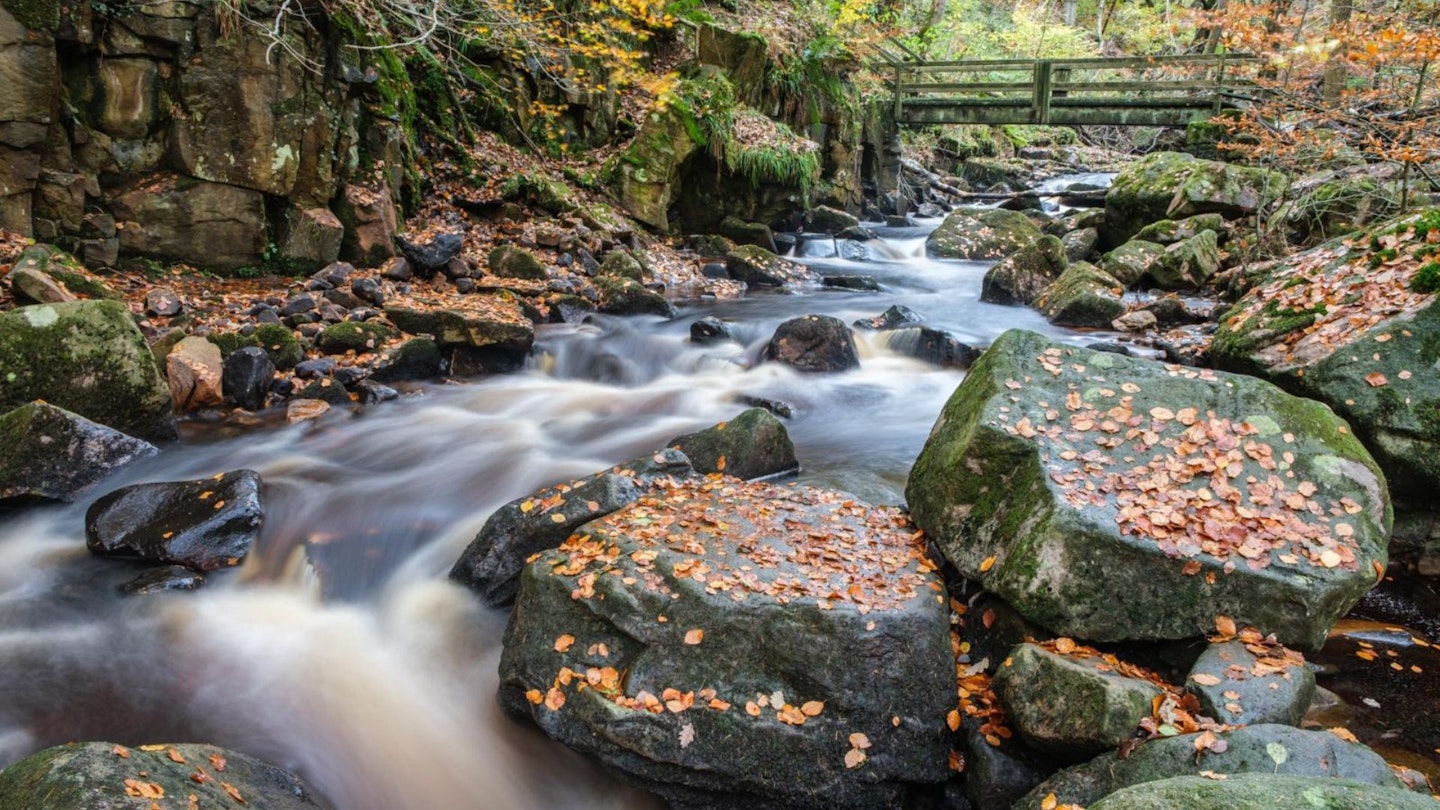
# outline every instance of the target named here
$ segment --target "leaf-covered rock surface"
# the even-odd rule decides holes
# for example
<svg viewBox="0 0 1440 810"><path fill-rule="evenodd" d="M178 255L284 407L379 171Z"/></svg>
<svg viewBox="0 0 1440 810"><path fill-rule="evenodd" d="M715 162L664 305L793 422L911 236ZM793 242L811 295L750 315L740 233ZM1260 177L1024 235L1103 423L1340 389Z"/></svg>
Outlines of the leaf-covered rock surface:
<svg viewBox="0 0 1440 810"><path fill-rule="evenodd" d="M1066 260L1063 243L1055 236L1045 235L1008 255L988 270L982 282L981 301L1005 304L1031 304L1065 271Z"/></svg>
<svg viewBox="0 0 1440 810"><path fill-rule="evenodd" d="M1115 748L1137 735L1141 720L1150 715L1152 702L1161 696L1161 690L1149 682L1123 674L1099 658L1061 656L1033 643L1018 644L1000 665L992 684L1006 711L1006 716L1030 747L1074 760Z"/></svg>
<svg viewBox="0 0 1440 810"><path fill-rule="evenodd" d="M1091 810L1170 810L1181 806L1191 810L1270 810L1281 807L1304 807L1310 810L1428 810L1436 806L1433 798L1398 788L1377 786L1340 780L1319 780L1311 778L1260 773L1235 775L1228 778L1182 777L1147 783L1122 790L1091 806Z"/></svg>
<svg viewBox="0 0 1440 810"><path fill-rule="evenodd" d="M249 470L238 470L195 481L147 483L120 488L96 500L86 512L86 540L91 551L102 556L126 557L182 565L202 572L237 565L247 556L260 531L264 516L259 473Z"/></svg>
<svg viewBox="0 0 1440 810"><path fill-rule="evenodd" d="M124 303L99 300L22 307L0 314L0 409L10 409L39 398L120 431L143 438L163 436L170 432L171 395L155 361Z"/></svg>
<svg viewBox="0 0 1440 810"><path fill-rule="evenodd" d="M1237 638L1214 643L1207 647L1192 667L1186 681L1186 689L1197 697L1201 708L1206 715L1221 723L1236 726L1274 723L1299 726L1315 695L1315 676L1304 664L1303 658L1297 653L1265 644L1256 638Z"/></svg>
<svg viewBox="0 0 1440 810"><path fill-rule="evenodd" d="M1328 731L1306 731L1283 725L1257 725L1218 734L1204 732L1157 738L1141 743L1122 755L1118 752L1108 753L1086 763L1063 770L1041 784L1014 806L1014 810L1039 810L1052 794L1060 804L1088 806L1123 788L1177 777L1204 774L1230 775L1251 773L1279 774L1295 777L1337 779L1390 788L1404 787L1382 757L1364 745Z"/></svg>
<svg viewBox="0 0 1440 810"><path fill-rule="evenodd" d="M1125 288L1119 281L1087 262L1076 262L1068 267L1035 301L1035 306L1052 323L1063 326L1105 328L1126 310L1121 297Z"/></svg>
<svg viewBox="0 0 1440 810"><path fill-rule="evenodd" d="M236 751L201 744L147 745L133 748L108 742L85 742L58 746L41 751L0 770L0 810L152 810L156 808L228 808L251 807L269 810L323 810L330 807L295 775Z"/></svg>
<svg viewBox="0 0 1440 810"><path fill-rule="evenodd" d="M14 499L33 499L73 501L117 469L135 460L155 455L159 451L151 444L119 432L47 403L33 402L22 406L0 416L0 503Z"/></svg>
<svg viewBox="0 0 1440 810"><path fill-rule="evenodd" d="M667 445L682 452L688 457L696 472L706 474L718 472L746 480L767 477L796 471L799 467L793 444L783 423L764 408L756 407L746 410L734 418L703 430L675 437Z"/></svg>
<svg viewBox="0 0 1440 810"><path fill-rule="evenodd" d="M927 238L926 249L930 257L971 260L988 260L1001 259L1040 240L1043 233L1024 213L1002 209L983 210L971 209L959 209L949 214L939 227Z"/></svg>
<svg viewBox="0 0 1440 810"><path fill-rule="evenodd" d="M1203 634L1220 614L1301 647L1318 647L1329 628L1384 571L1391 512L1382 474L1343 421L1321 404L1293 397L1262 381L1054 344L1033 333L1011 330L993 344L948 401L909 477L906 493L913 517L964 575L1005 598L1028 618L1057 633L1095 640L1187 638Z"/></svg>
<svg viewBox="0 0 1440 810"><path fill-rule="evenodd" d="M955 676L943 583L913 528L897 509L871 507L834 492L759 484L714 476L661 490L607 517L581 527L560 548L538 554L524 571L500 666L502 704L513 714L533 719L547 734L599 759L682 807L871 808L892 806L910 783L943 781L947 775L946 713L955 707Z"/></svg>
<svg viewBox="0 0 1440 810"><path fill-rule="evenodd" d="M1260 376L1296 393L1320 400L1350 421L1386 473L1397 499L1429 507L1440 478L1440 311L1435 293L1440 290L1440 209L1434 208L1379 228L1353 243L1336 241L1305 252L1281 264L1225 314L1209 350L1216 366Z"/></svg>

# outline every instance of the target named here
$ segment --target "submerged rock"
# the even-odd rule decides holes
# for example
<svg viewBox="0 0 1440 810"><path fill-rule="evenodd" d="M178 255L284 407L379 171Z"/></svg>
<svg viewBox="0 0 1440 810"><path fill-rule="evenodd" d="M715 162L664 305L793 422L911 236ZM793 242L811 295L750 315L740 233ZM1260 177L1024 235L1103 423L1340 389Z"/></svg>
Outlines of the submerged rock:
<svg viewBox="0 0 1440 810"><path fill-rule="evenodd" d="M927 327L893 328L885 337L885 345L891 350L938 366L968 369L981 354L980 350L962 342L947 332Z"/></svg>
<svg viewBox="0 0 1440 810"><path fill-rule="evenodd" d="M131 435L147 438L170 435L171 396L154 358L125 304L113 301L81 301L69 303L28 306L0 314L0 409L9 409L34 400L42 400Z"/></svg>
<svg viewBox="0 0 1440 810"><path fill-rule="evenodd" d="M1102 798L1127 787L1176 777L1197 775L1202 771L1231 776L1250 773L1280 774L1284 776L1343 780L1396 789L1403 786L1381 757L1363 744L1348 742L1327 731L1304 731L1285 725L1257 725L1213 735L1226 744L1222 751L1209 746L1203 754L1196 751L1196 733L1156 738L1137 745L1123 757L1113 752L1055 774L1014 805L1013 810L1038 810L1052 792L1061 804L1092 806Z"/></svg>
<svg viewBox="0 0 1440 810"><path fill-rule="evenodd" d="M668 450L635 459L584 479L541 490L505 504L494 512L454 565L449 577L471 589L490 605L506 605L514 600L522 570L529 556L558 546L581 526L638 500L657 480L690 475L693 471L688 458L677 450Z"/></svg>
<svg viewBox="0 0 1440 810"><path fill-rule="evenodd" d="M853 337L848 327L837 318L821 315L809 315L782 322L763 351L764 359L781 362L803 372L830 372L850 370L859 367L860 361Z"/></svg>
<svg viewBox="0 0 1440 810"><path fill-rule="evenodd" d="M783 424L765 408L753 407L727 421L701 431L680 435L667 442L668 447L681 451L688 457L695 471L702 474L721 472L734 477L748 480L794 472L799 468L793 445Z"/></svg>
<svg viewBox="0 0 1440 810"><path fill-rule="evenodd" d="M1330 627L1384 571L1391 511L1382 476L1367 452L1329 409L1252 378L1192 369L1054 344L1033 333L1011 330L991 345L947 403L910 475L906 493L914 518L964 575L1003 597L1026 617L1060 634L1101 641L1189 638L1208 632L1219 614L1297 646L1317 647Z"/></svg>
<svg viewBox="0 0 1440 810"><path fill-rule="evenodd" d="M892 306L880 315L855 321L853 325L857 328L873 330L887 330L905 328L923 322L923 317L912 309L903 305L898 304Z"/></svg>
<svg viewBox="0 0 1440 810"><path fill-rule="evenodd" d="M267 810L324 810L329 807L298 776L238 752L209 745L188 743L130 748L107 741L65 744L41 751L0 770L0 807L30 810L125 810L186 805L186 796L196 797L195 807L237 807L242 805Z"/></svg>
<svg viewBox="0 0 1440 810"><path fill-rule="evenodd" d="M502 704L510 714L531 719L548 735L601 760L679 807L873 810L897 805L910 783L939 783L948 777L945 714L955 705L955 679L943 582L898 510L871 508L835 493L715 478L665 489L577 530L560 548L543 553L525 568L500 667Z"/></svg>
<svg viewBox="0 0 1440 810"><path fill-rule="evenodd" d="M716 317L707 316L692 323L689 330L691 342L701 345L729 340L732 336L728 324Z"/></svg>
<svg viewBox="0 0 1440 810"><path fill-rule="evenodd" d="M44 402L33 402L0 415L0 503L18 499L73 501L119 468L135 460L155 455L159 451L152 445Z"/></svg>
<svg viewBox="0 0 1440 810"><path fill-rule="evenodd" d="M92 552L104 556L135 558L180 565L203 572L238 564L247 556L254 541L258 539L263 518L260 475L252 470L239 470L196 481L137 484L116 490L95 501L86 512L86 543Z"/></svg>
<svg viewBox="0 0 1440 810"><path fill-rule="evenodd" d="M152 569L119 586L120 591L128 595L146 595L165 592L195 590L206 584L204 575L191 569L176 564Z"/></svg>

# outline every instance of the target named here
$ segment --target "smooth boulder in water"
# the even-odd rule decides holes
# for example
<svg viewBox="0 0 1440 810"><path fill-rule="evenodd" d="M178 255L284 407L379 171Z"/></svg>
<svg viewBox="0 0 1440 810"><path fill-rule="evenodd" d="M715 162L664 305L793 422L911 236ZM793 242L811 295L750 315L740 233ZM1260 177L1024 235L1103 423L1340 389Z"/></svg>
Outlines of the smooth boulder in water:
<svg viewBox="0 0 1440 810"><path fill-rule="evenodd" d="M781 362L803 372L831 372L851 370L860 366L859 356L852 334L844 322L831 316L808 315L786 321L779 326L764 350L764 359Z"/></svg>
<svg viewBox="0 0 1440 810"><path fill-rule="evenodd" d="M102 556L132 558L185 566L202 572L240 564L259 535L263 519L260 474L250 470L238 470L195 481L136 484L113 491L94 502L86 512L86 542L91 551Z"/></svg>
<svg viewBox="0 0 1440 810"><path fill-rule="evenodd" d="M124 810L159 807L186 807L189 796L195 799L188 807L222 808L247 806L267 810L325 810L330 807L296 775L236 751L201 744L185 743L132 748L111 742L71 743L43 750L6 767L0 774L0 807L29 810Z"/></svg>
<svg viewBox="0 0 1440 810"><path fill-rule="evenodd" d="M1014 329L1002 335L979 360L945 406L909 477L905 494L916 521L964 575L998 594L1027 618L1058 634L1100 641L1177 639L1201 636L1214 628L1216 616L1228 616L1296 647L1318 648L1329 629L1384 572L1392 515L1383 475L1345 423L1322 404L1288 395L1262 380L1053 344L1041 335Z"/></svg>
<svg viewBox="0 0 1440 810"><path fill-rule="evenodd" d="M747 480L773 476L796 471L799 467L793 444L784 425L764 407L753 407L731 419L703 430L678 436L666 443L668 447L681 451L688 457L695 471L700 474L721 473Z"/></svg>
<svg viewBox="0 0 1440 810"><path fill-rule="evenodd" d="M689 459L678 450L664 450L626 462L583 479L550 487L516 499L500 507L490 517L453 566L449 578L475 591L488 604L505 605L514 601L522 569L533 554L557 547L581 526L636 501L658 481L690 476L693 472Z"/></svg>
<svg viewBox="0 0 1440 810"><path fill-rule="evenodd" d="M33 402L0 415L0 503L20 499L73 501L119 468L135 460L155 455L158 451L153 445L44 402Z"/></svg>
<svg viewBox="0 0 1440 810"><path fill-rule="evenodd" d="M896 509L870 507L840 493L709 477L654 492L626 508L579 528L560 548L544 552L526 567L505 639L500 669L502 705L511 715L532 720L548 735L598 759L679 807L862 810L895 806L913 783L938 783L948 778L946 713L955 707L956 683L943 581L907 519Z"/></svg>

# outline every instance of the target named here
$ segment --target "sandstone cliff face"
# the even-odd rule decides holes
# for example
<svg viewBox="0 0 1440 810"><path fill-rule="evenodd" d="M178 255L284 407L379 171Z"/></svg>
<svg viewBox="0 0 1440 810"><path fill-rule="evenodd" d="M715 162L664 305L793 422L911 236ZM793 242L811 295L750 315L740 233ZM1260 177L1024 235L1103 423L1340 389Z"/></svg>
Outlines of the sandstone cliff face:
<svg viewBox="0 0 1440 810"><path fill-rule="evenodd" d="M344 227L330 209L349 183L358 183L365 159L400 165L398 123L370 114L367 99L378 79L352 49L338 47L342 34L292 24L276 43L226 17L223 4L170 1L101 6L84 0L0 0L0 226L74 249L89 266L113 264L122 252L228 271L272 260L315 267L339 257ZM399 198L399 188L388 188L381 199ZM377 219L396 221L392 211L374 213ZM381 143L379 154L364 147Z"/></svg>

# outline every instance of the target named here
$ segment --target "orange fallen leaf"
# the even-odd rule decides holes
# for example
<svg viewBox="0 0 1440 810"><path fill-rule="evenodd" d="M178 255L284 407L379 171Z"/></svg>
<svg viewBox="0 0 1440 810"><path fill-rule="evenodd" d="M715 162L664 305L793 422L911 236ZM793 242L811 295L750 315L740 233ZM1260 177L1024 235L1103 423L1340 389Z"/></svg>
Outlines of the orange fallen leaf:
<svg viewBox="0 0 1440 810"><path fill-rule="evenodd" d="M849 769L854 769L860 767L867 759L866 754L861 750L857 748L852 748L845 753L844 758L844 764Z"/></svg>
<svg viewBox="0 0 1440 810"><path fill-rule="evenodd" d="M1204 673L1191 674L1190 679L1197 683L1206 686L1215 686L1221 683L1221 679L1213 674Z"/></svg>
<svg viewBox="0 0 1440 810"><path fill-rule="evenodd" d="M171 747L166 752L169 759L174 762L184 764L186 761L181 753L175 748Z"/></svg>
<svg viewBox="0 0 1440 810"><path fill-rule="evenodd" d="M1382 387L1388 384L1388 379L1384 374L1377 371L1367 374L1364 378L1366 383L1373 387Z"/></svg>
<svg viewBox="0 0 1440 810"><path fill-rule="evenodd" d="M806 717L815 717L822 713L824 708L824 703L821 701L808 701L800 706L800 710Z"/></svg>
<svg viewBox="0 0 1440 810"><path fill-rule="evenodd" d="M561 653L565 653L572 647L576 640L574 636L568 633L558 636L554 644L554 651Z"/></svg>
<svg viewBox="0 0 1440 810"><path fill-rule="evenodd" d="M537 689L530 689L525 694L526 698L532 705L538 705L542 703L544 699L543 693Z"/></svg>
<svg viewBox="0 0 1440 810"><path fill-rule="evenodd" d="M1352 743L1359 744L1358 738L1351 732L1347 729L1340 727L1333 727L1326 730L1330 733L1340 739Z"/></svg>
<svg viewBox="0 0 1440 810"><path fill-rule="evenodd" d="M961 717L958 709L953 709L948 712L946 719L947 727L953 732L959 731L961 723Z"/></svg>
<svg viewBox="0 0 1440 810"><path fill-rule="evenodd" d="M1237 629L1235 621L1229 617L1221 616L1217 616L1215 620L1215 626L1220 635L1229 637L1237 635Z"/></svg>
<svg viewBox="0 0 1440 810"><path fill-rule="evenodd" d="M164 788L159 784L151 782L145 782L135 779L124 779L126 796L157 799L165 796Z"/></svg>
<svg viewBox="0 0 1440 810"><path fill-rule="evenodd" d="M852 747L862 749L867 749L871 747L871 742L866 734L859 732L850 733L848 740Z"/></svg>
<svg viewBox="0 0 1440 810"><path fill-rule="evenodd" d="M704 630L699 628L688 630L683 638L686 645L698 645L703 641L704 635Z"/></svg>
<svg viewBox="0 0 1440 810"><path fill-rule="evenodd" d="M979 570L982 574L988 572L995 564L997 560L997 556L993 555L984 559L979 566Z"/></svg>
<svg viewBox="0 0 1440 810"><path fill-rule="evenodd" d="M113 746L111 753L124 759L128 759L130 755L129 751L130 750L121 745L117 744Z"/></svg>
<svg viewBox="0 0 1440 810"><path fill-rule="evenodd" d="M221 772L225 771L227 760L223 755L217 754L213 754L209 756L209 760L216 771Z"/></svg>
<svg viewBox="0 0 1440 810"><path fill-rule="evenodd" d="M1041 810L1056 810L1058 803L1058 799L1056 794L1051 792L1042 799L1040 806Z"/></svg>
<svg viewBox="0 0 1440 810"><path fill-rule="evenodd" d="M565 516L561 513L552 513L551 518L550 518L552 522L558 524L562 524L566 522Z"/></svg>
<svg viewBox="0 0 1440 810"><path fill-rule="evenodd" d="M244 805L247 803L238 790L232 785L230 783L222 782L221 786L227 794L239 804Z"/></svg>
<svg viewBox="0 0 1440 810"><path fill-rule="evenodd" d="M1055 640L1054 644L1056 652L1063 655L1067 655L1075 651L1077 645L1075 641L1067 637L1062 637Z"/></svg>

